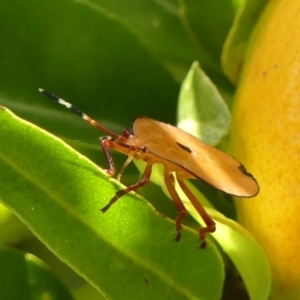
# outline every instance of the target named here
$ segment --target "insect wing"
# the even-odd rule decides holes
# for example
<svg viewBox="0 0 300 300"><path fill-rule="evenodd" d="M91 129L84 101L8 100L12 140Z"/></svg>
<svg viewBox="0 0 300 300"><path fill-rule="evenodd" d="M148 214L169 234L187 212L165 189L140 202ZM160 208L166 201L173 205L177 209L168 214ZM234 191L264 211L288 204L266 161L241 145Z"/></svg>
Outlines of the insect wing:
<svg viewBox="0 0 300 300"><path fill-rule="evenodd" d="M171 125L156 121L149 118L137 118L133 124L133 131L135 135L145 138L148 145L148 151L155 155L173 163L185 169L199 178L219 189L227 193L238 196L251 197L257 194L259 190L258 184L251 174L247 173L243 165L231 156L203 142L195 137L180 129Z"/></svg>

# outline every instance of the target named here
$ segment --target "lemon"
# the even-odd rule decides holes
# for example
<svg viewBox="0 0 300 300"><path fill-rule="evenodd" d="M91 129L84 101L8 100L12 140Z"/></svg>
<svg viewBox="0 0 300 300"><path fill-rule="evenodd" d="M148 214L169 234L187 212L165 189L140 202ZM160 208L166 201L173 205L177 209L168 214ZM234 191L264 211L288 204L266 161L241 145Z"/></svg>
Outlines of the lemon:
<svg viewBox="0 0 300 300"><path fill-rule="evenodd" d="M268 2L252 33L238 86L233 113L233 119L230 146L231 153L242 162L257 180L260 186L260 192L257 197L249 199L235 199L239 220L256 238L266 251L271 265L272 273L272 299L300 299L300 0L274 0Z"/></svg>

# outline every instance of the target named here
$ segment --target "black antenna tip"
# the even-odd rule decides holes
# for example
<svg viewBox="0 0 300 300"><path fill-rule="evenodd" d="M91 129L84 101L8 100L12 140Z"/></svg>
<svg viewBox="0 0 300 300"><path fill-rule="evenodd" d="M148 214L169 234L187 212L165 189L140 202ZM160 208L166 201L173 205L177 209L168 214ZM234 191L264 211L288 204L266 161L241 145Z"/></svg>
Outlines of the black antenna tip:
<svg viewBox="0 0 300 300"><path fill-rule="evenodd" d="M57 96L41 88L38 89L39 91L40 92L51 99L57 102L59 102L60 98Z"/></svg>

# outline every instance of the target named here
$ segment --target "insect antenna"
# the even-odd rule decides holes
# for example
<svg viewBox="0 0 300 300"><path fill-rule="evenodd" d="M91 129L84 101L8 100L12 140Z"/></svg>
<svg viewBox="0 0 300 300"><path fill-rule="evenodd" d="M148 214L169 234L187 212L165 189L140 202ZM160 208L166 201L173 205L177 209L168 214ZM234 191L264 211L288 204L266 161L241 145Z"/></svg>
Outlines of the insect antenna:
<svg viewBox="0 0 300 300"><path fill-rule="evenodd" d="M62 105L71 110L89 123L93 126L102 131L106 133L110 136L116 139L119 139L123 137L120 135L110 130L93 119L81 111L81 110L69 103L55 95L43 89L39 88L39 91L46 96Z"/></svg>

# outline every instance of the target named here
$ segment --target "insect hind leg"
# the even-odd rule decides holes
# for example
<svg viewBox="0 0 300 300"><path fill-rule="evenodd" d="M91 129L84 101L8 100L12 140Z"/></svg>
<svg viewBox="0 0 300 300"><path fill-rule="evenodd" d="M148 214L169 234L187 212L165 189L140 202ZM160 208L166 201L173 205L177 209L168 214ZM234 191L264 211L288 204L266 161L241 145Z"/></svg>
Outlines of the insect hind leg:
<svg viewBox="0 0 300 300"><path fill-rule="evenodd" d="M164 179L168 190L172 198L179 213L178 217L176 219L176 226L177 234L175 240L176 241L178 242L180 240L182 231L182 223L187 214L186 207L185 209L184 205L175 189L175 180L173 174L171 173L167 170L165 170L164 173Z"/></svg>
<svg viewBox="0 0 300 300"><path fill-rule="evenodd" d="M207 213L201 204L195 196L185 184L183 179L177 177L177 180L181 188L188 198L205 223L206 227L200 228L199 231L199 235L202 242L200 248L203 249L206 247L206 233L212 233L216 230L216 226L215 223Z"/></svg>

